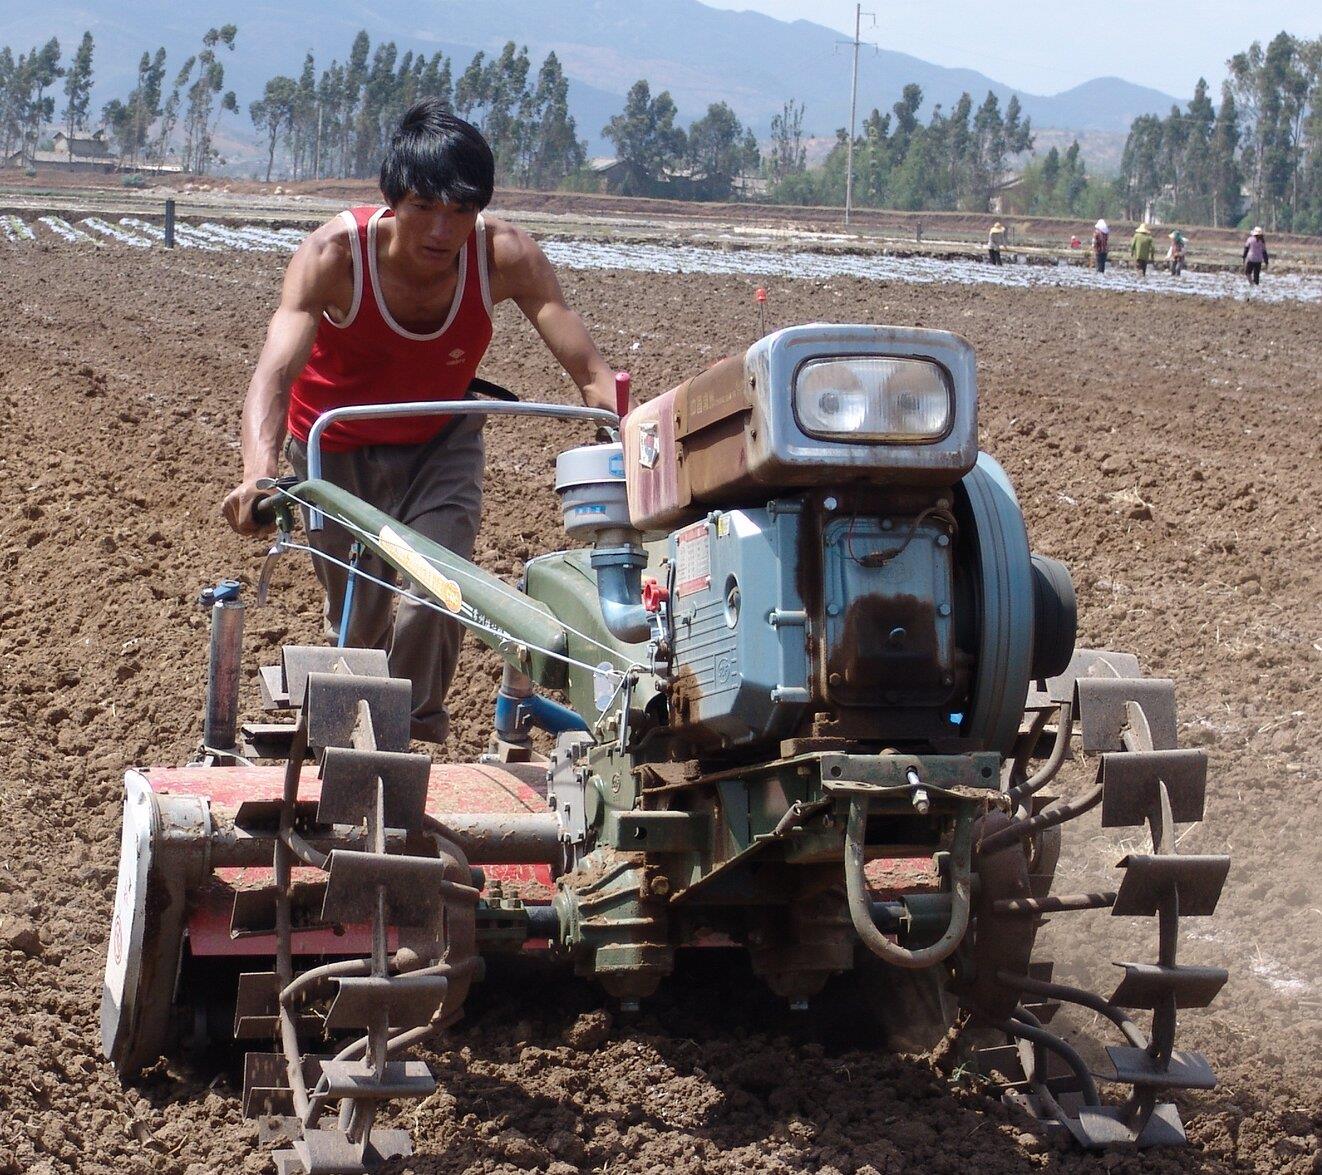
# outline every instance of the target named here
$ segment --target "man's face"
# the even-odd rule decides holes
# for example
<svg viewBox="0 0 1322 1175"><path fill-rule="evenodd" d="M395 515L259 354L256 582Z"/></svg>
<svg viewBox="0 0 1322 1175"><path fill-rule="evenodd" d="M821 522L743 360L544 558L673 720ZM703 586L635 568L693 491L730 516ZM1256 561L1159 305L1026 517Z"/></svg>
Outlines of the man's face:
<svg viewBox="0 0 1322 1175"><path fill-rule="evenodd" d="M394 208L399 243L408 257L420 266L449 267L474 228L479 211L478 207L428 200L411 192Z"/></svg>

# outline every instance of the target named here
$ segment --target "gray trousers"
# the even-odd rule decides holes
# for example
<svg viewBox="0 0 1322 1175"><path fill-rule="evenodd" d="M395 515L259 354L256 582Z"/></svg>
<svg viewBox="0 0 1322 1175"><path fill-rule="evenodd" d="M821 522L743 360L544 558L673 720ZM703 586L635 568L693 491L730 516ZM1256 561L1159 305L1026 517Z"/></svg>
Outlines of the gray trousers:
<svg viewBox="0 0 1322 1175"><path fill-rule="evenodd" d="M471 558L480 521L484 456L481 416L458 417L447 433L423 445L376 445L340 453L323 452L322 476L463 558ZM391 674L412 680L412 737L443 743L451 725L444 701L456 670L462 635L460 624L435 610L404 599L387 589L359 577L355 589L345 642L350 647L381 648L387 650ZM337 643L348 577L346 569L319 557L312 560L325 593L324 624L327 640ZM310 546L347 564L354 536L329 520L319 532L308 532ZM371 552L364 552L358 569L381 580L396 583L395 570ZM286 455L300 479L307 477L307 449L292 436L286 443Z"/></svg>

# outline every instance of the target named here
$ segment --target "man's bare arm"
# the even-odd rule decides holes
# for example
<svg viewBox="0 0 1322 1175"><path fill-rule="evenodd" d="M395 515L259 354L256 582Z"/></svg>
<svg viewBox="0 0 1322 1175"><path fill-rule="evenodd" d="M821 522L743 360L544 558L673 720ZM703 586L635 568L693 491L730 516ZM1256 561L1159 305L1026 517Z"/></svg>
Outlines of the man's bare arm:
<svg viewBox="0 0 1322 1175"><path fill-rule="evenodd" d="M579 388L585 403L591 407L615 410L614 374L599 352L580 316L568 306L553 268L539 247L527 233L508 225L502 225L494 242L498 292L501 297L511 297L536 329L548 348Z"/></svg>
<svg viewBox="0 0 1322 1175"><path fill-rule="evenodd" d="M263 494L255 487L258 479L275 476L285 431L290 387L308 361L322 313L336 301L337 287L349 262L343 246L344 227L333 222L312 233L291 259L283 284L280 303L269 324L265 340L244 400L241 430L243 480L225 499L221 511L231 527L241 534L255 534L261 529L252 521L252 507Z"/></svg>

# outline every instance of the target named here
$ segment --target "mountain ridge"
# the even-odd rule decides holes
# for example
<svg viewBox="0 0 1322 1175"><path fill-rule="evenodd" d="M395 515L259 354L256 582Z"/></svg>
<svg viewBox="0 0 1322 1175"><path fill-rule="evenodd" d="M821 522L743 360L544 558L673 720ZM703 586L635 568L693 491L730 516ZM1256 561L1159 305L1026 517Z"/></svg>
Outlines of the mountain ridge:
<svg viewBox="0 0 1322 1175"><path fill-rule="evenodd" d="M246 105L258 97L266 80L279 73L297 75L306 51L313 50L319 72L334 58L345 59L356 31L366 27L373 44L393 39L401 51L446 52L461 71L476 51L493 52L510 40L528 47L535 64L554 49L570 81L571 110L592 153L603 151L602 126L621 109L627 88L640 77L672 93L684 122L700 116L710 102L725 101L762 137L768 133L771 119L791 98L805 105L805 129L823 136L848 123L850 55L838 32L805 20L786 22L760 13L709 8L698 0L666 0L666 4L643 6L620 0L431 0L408 10L383 10L351 0L286 0L276 7L260 0L233 0L219 17L214 0L139 0L110 14L81 0L49 0L38 9L27 7L0 20L0 42L18 52L58 35L67 60L85 28L96 40L94 109L131 89L140 53L164 44L171 77L210 26L223 20L238 25L236 51L222 54L227 86L236 90L242 113L237 121L247 129ZM1055 95L1036 95L1001 83L975 69L941 67L908 54L883 49L859 54L859 114L891 108L905 83L918 83L924 90L924 118L936 103L948 109L966 89L979 104L990 89L1004 105L1014 93L1035 126L1119 133L1140 113L1164 113L1177 98L1116 78L1095 78Z"/></svg>

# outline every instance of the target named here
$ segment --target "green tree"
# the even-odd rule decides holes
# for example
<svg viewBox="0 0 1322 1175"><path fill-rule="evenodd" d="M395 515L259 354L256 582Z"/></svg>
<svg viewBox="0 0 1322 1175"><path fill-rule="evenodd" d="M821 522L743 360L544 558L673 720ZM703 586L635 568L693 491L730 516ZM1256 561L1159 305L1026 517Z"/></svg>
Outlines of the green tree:
<svg viewBox="0 0 1322 1175"><path fill-rule="evenodd" d="M934 155L931 149L926 128L917 127L909 135L908 148L892 179L891 196L895 207L904 210L922 210L936 206L933 200L933 179L940 171L940 162Z"/></svg>
<svg viewBox="0 0 1322 1175"><path fill-rule="evenodd" d="M19 67L10 48L6 46L0 49L0 162L7 160L16 142L20 141L24 120L21 105Z"/></svg>
<svg viewBox="0 0 1322 1175"><path fill-rule="evenodd" d="M1281 31L1264 49L1255 41L1247 51L1234 55L1228 63L1230 83L1241 117L1241 164L1248 182L1253 216L1274 228L1288 226L1300 202L1298 181L1305 153L1302 130L1308 121L1308 97L1311 89L1310 68L1317 68L1309 44Z"/></svg>
<svg viewBox="0 0 1322 1175"><path fill-rule="evenodd" d="M687 161L691 174L694 194L699 200L726 200L732 195L735 180L757 166L758 154L755 140L750 148L743 125L728 104L721 102L710 105L704 116L691 125L687 135Z"/></svg>
<svg viewBox="0 0 1322 1175"><path fill-rule="evenodd" d="M505 44L500 55L488 64L482 90L484 101L480 127L495 156L498 176L507 178L518 172L520 155L527 157L526 145L535 139L535 129L528 124L532 96L527 88L531 65L526 46L519 49L511 40Z"/></svg>
<svg viewBox="0 0 1322 1175"><path fill-rule="evenodd" d="M1131 220L1142 219L1147 202L1159 194L1164 178L1163 157L1164 127L1161 119L1153 115L1142 115L1132 123L1122 156L1120 172L1123 183L1125 218Z"/></svg>
<svg viewBox="0 0 1322 1175"><path fill-rule="evenodd" d="M1238 112L1230 84L1224 84L1222 92L1222 100L1218 109L1209 145L1211 174L1210 187L1211 223L1216 226L1237 223L1241 214L1241 201L1242 173L1238 160L1239 141L1240 137Z"/></svg>
<svg viewBox="0 0 1322 1175"><path fill-rule="evenodd" d="M806 168L806 149L803 142L803 123L804 107L802 103L791 100L784 103L782 111L773 117L770 130L772 143L771 152L767 160L769 177L773 183L778 183L790 176L802 173Z"/></svg>
<svg viewBox="0 0 1322 1175"><path fill-rule="evenodd" d="M486 67L485 53L478 51L455 84L454 101L456 113L468 122L473 120L475 110L487 101L487 88L489 84L490 74Z"/></svg>
<svg viewBox="0 0 1322 1175"><path fill-rule="evenodd" d="M365 30L360 30L353 43L345 69L341 98L341 155L338 174L346 177L354 173L351 169L356 156L354 136L358 120L358 110L368 75L368 62L371 51L370 38Z"/></svg>
<svg viewBox="0 0 1322 1175"><path fill-rule="evenodd" d="M294 119L298 84L290 77L279 75L267 81L262 98L250 104L249 113L254 126L265 133L267 138L268 159L265 176L266 183L270 181L277 143Z"/></svg>
<svg viewBox="0 0 1322 1175"><path fill-rule="evenodd" d="M352 174L359 178L369 178L377 171L383 151L384 125L390 117L397 85L395 66L398 56L398 49L394 42L385 42L377 46L372 56L371 66L364 81L354 129L354 164Z"/></svg>
<svg viewBox="0 0 1322 1175"><path fill-rule="evenodd" d="M1302 138L1306 148L1300 169L1300 191L1298 221L1295 226L1296 231L1322 235L1322 36L1305 45L1306 68L1312 82L1308 100L1309 112L1302 126Z"/></svg>
<svg viewBox="0 0 1322 1175"><path fill-rule="evenodd" d="M863 122L861 135L855 144L854 168L855 174L854 195L859 205L876 207L884 205L888 199L892 165L892 145L890 139L891 116L882 114L874 108Z"/></svg>
<svg viewBox="0 0 1322 1175"><path fill-rule="evenodd" d="M153 122L162 115L161 98L165 72L165 49L159 48L154 56L149 52L144 52L139 60L135 86L125 100L113 99L102 108L102 124L109 128L118 147L122 163L132 167L137 165L147 143Z"/></svg>
<svg viewBox="0 0 1322 1175"><path fill-rule="evenodd" d="M541 65L534 97L535 134L531 135L532 147L529 157L526 182L536 187L552 188L582 167L586 160L586 145L578 138L576 123L569 111L568 98L568 83L557 55L551 51Z"/></svg>
<svg viewBox="0 0 1322 1175"><path fill-rule="evenodd" d="M420 96L438 99L446 111L453 111L452 72L450 59L438 51L426 64L420 82Z"/></svg>
<svg viewBox="0 0 1322 1175"><path fill-rule="evenodd" d="M901 99L891 108L895 117L893 137L896 161L901 162L907 153L909 139L919 127L917 112L922 105L923 95L921 87L911 82L903 87Z"/></svg>
<svg viewBox="0 0 1322 1175"><path fill-rule="evenodd" d="M304 63L292 95L286 132L292 163L292 177L296 180L302 178L313 168L319 134L318 127L322 114L317 90L315 60L310 50L305 56Z"/></svg>
<svg viewBox="0 0 1322 1175"><path fill-rule="evenodd" d="M1061 184L1064 213L1073 216L1081 210L1089 185L1079 143L1076 138L1067 150L1062 162Z"/></svg>
<svg viewBox="0 0 1322 1175"><path fill-rule="evenodd" d="M20 58L17 78L23 97L22 104L25 115L24 148L29 160L34 160L41 125L54 117L54 98L47 96L45 92L65 71L59 64L61 54L58 39L52 38L39 50L35 49L24 58Z"/></svg>
<svg viewBox="0 0 1322 1175"><path fill-rule="evenodd" d="M64 88L66 104L63 114L67 138L71 141L76 131L86 128L92 81L92 64L94 44L90 31L85 31L66 76Z"/></svg>
<svg viewBox="0 0 1322 1175"><path fill-rule="evenodd" d="M675 168L685 152L685 133L674 125L677 109L668 91L663 91L653 99L648 82L641 79L630 88L623 112L610 120L601 133L615 144L626 172L623 190L629 195L654 195L665 189L667 173Z"/></svg>
<svg viewBox="0 0 1322 1175"><path fill-rule="evenodd" d="M205 174L215 154L212 143L216 123L221 111L237 111L237 99L233 91L224 92L224 67L218 55L219 48L233 51L238 28L232 24L210 28L202 37L202 49L191 61L176 88L187 85L188 104L184 117L185 142L183 156L185 169L200 175Z"/></svg>

